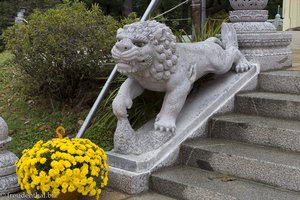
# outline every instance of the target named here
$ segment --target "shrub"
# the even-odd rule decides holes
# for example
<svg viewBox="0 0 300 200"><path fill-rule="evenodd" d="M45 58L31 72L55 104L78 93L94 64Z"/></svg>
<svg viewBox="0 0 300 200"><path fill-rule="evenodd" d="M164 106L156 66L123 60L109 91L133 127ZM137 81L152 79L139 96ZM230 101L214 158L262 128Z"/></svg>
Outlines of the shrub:
<svg viewBox="0 0 300 200"><path fill-rule="evenodd" d="M37 10L29 17L28 24L17 24L5 31L4 38L7 44L7 48L15 54L17 65L29 76L32 85L36 86L41 90L60 100L74 98L79 92L82 83L95 78L100 75L101 68L105 63L110 61L110 51L115 41L115 33L118 27L119 23L111 17L103 15L99 7L95 5L90 9L86 9L83 3L77 1L73 2L66 1L53 9L44 12Z"/></svg>

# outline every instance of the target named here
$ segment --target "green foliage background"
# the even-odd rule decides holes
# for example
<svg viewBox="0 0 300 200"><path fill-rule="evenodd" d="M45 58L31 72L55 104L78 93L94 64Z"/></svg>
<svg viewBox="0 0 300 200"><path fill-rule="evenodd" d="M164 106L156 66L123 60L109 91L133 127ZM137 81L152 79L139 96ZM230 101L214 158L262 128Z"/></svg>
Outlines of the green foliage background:
<svg viewBox="0 0 300 200"><path fill-rule="evenodd" d="M49 95L54 98L59 99L67 99L74 98L84 90L81 86L84 85L83 82L89 81L101 76L101 68L105 63L110 62L110 51L115 41L115 35L116 31L121 24L113 18L102 13L98 6L94 5L90 10L86 9L83 3L77 2L73 3L68 2L59 5L54 9L50 9L45 12L36 9L28 19L28 24L17 24L11 27L4 32L4 38L7 43L7 49L14 53L16 57L16 63L28 77L26 77L39 91Z"/></svg>
<svg viewBox="0 0 300 200"><path fill-rule="evenodd" d="M21 8L25 8L26 10L25 16L29 16L31 12L32 13L34 9L38 9L45 10L51 8L56 4L61 2L61 0L11 0L1 0L0 3L0 36L4 30L8 27L13 25L14 24L14 20L17 15L17 13L20 9ZM4 48L4 44L2 39L0 39L0 50L1 52Z"/></svg>
<svg viewBox="0 0 300 200"><path fill-rule="evenodd" d="M45 10L51 8L58 3L60 3L64 0L2 0L0 3L0 35L6 28L14 23L14 19L19 9L23 7L26 8L26 16L28 17L33 10L37 8ZM122 0L80 0L83 2L89 7L96 3L99 4L104 13L111 15L117 19L120 19L122 16ZM227 0L207 0L207 9L208 17L212 17L217 12L228 12L231 8ZM191 8L190 3L184 5L172 12L165 16L166 18L170 19L187 18L191 16ZM137 13L137 16L142 16L150 2L150 0L132 0L133 5L132 6L133 12ZM153 15L154 16L167 10L184 1L182 0L162 0L162 2ZM277 12L277 6L279 5L282 7L283 0L269 0L267 9L269 10L269 16L272 20ZM173 26L177 28L184 29L189 28L191 24L190 21L183 20L185 21L165 22L169 25ZM0 39L0 52L4 48L3 44L3 40Z"/></svg>

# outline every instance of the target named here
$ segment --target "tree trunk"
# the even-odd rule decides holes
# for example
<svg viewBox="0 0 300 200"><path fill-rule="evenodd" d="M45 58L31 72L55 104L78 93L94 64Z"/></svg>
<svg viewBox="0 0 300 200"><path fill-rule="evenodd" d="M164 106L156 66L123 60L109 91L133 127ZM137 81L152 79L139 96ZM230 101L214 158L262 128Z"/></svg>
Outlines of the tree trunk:
<svg viewBox="0 0 300 200"><path fill-rule="evenodd" d="M201 35L201 4L201 0L192 0L192 17L193 33L193 40L196 41L197 41L197 37L198 39Z"/></svg>
<svg viewBox="0 0 300 200"><path fill-rule="evenodd" d="M132 0L123 0L122 10L122 14L125 18L126 17L132 12Z"/></svg>

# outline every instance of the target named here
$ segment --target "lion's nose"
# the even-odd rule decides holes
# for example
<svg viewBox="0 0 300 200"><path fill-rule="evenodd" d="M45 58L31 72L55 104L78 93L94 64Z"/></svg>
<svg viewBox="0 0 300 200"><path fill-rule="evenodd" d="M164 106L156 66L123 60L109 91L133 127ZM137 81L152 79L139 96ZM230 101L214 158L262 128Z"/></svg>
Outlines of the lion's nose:
<svg viewBox="0 0 300 200"><path fill-rule="evenodd" d="M133 46L132 42L129 40L123 40L119 42L117 42L116 47L118 50L122 52L130 50Z"/></svg>

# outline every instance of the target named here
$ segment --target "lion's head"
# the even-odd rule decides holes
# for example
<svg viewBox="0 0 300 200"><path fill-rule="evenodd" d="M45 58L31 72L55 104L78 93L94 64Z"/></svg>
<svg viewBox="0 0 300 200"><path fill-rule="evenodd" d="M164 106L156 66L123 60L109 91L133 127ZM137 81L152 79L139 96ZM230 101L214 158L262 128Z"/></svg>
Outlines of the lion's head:
<svg viewBox="0 0 300 200"><path fill-rule="evenodd" d="M165 80L169 79L170 75L176 71L176 66L178 58L176 54L176 38L170 29L164 24L154 21L147 21L143 22L136 22L130 25L126 25L121 29L118 30L117 35L117 41L112 50L112 55L116 62L118 71L126 75L134 74L138 74L151 77L157 80Z"/></svg>

